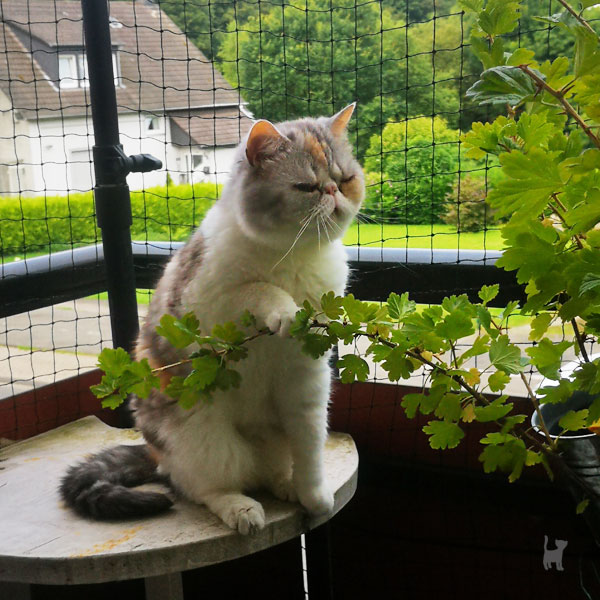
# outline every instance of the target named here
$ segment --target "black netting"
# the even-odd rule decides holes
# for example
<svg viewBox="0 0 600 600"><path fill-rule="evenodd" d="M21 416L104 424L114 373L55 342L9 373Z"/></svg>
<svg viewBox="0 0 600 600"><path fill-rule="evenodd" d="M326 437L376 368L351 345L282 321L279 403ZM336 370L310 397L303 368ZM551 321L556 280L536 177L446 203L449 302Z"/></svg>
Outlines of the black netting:
<svg viewBox="0 0 600 600"><path fill-rule="evenodd" d="M469 44L470 19L454 1L324 2L216 2L166 0L159 2L114 1L110 5L112 56L121 139L126 154L151 153L163 162L162 170L129 175L133 218L132 237L143 244L184 241L218 195L230 169L234 148L256 117L277 120L333 113L351 102L358 102L349 132L367 176L367 197L360 217L345 236L345 243L363 248L427 249L433 263L435 249L454 250L454 262L460 263L466 250L496 251L501 248L500 229L484 199L497 165L466 157L459 138L473 123L496 115L465 100L465 93L482 69ZM93 137L80 3L72 1L3 0L0 45L1 127L0 162L0 241L2 265L100 243L91 189L94 182L91 150ZM110 342L106 293L63 303L9 317L4 321L0 387L2 398L94 368L98 351ZM534 20L535 13L553 14L556 3L527 1L517 33L507 36L507 47L525 44L542 57L552 58L564 51L567 38L559 28ZM439 296L479 287L478 281L457 281L452 285L432 285ZM138 296L142 316L151 292L140 290Z"/></svg>
<svg viewBox="0 0 600 600"><path fill-rule="evenodd" d="M501 249L501 225L495 221L484 196L498 175L497 162L467 158L460 138L476 120L486 122L505 110L476 107L464 95L483 70L469 43L471 20L455 0L291 0L177 0L110 2L112 57L121 139L126 154L150 153L163 161L161 170L131 174L132 237L140 247L157 248L187 239L216 198L231 169L234 149L257 117L275 121L334 113L354 101L358 104L348 131L367 178L367 196L361 213L343 241L362 249L424 249L428 262L436 262L436 250L451 250L450 264L468 262L465 251L481 251L481 261ZM25 274L59 258L68 265L73 250L101 243L92 190L94 183L92 148L94 141L80 2L65 0L1 0L0 9L0 265L3 279L14 275L20 262ZM30 290L23 294L40 299L30 310L8 311L0 323L0 437L21 438L48 429L92 410L81 394L98 378L94 373L98 352L112 343L107 296L89 284L89 291L67 301L47 289ZM352 432L364 455L480 470L477 443L466 443L449 458L431 451L421 429L425 422L407 421L401 408L402 386L356 384L337 401L333 426ZM564 31L533 16L558 12L561 3L555 0L525 0L518 30L506 37L506 50L523 45L535 51L538 60L564 55L569 41ZM416 516L406 541L416 545L425 525L436 517L450 531L454 516L467 502L461 496L446 513L427 504L424 491L418 498L396 489L392 495ZM479 289L480 282L459 277L430 282L430 292L440 301L446 295ZM435 477L408 474L406 483L444 494ZM498 553L514 551L509 572L520 571L515 549L489 550L497 564L495 576L505 578ZM460 548L481 539L477 521L466 515L468 539L460 541ZM52 395L45 386L76 376L78 382ZM152 290L139 289L138 310L144 316ZM420 372L403 384L419 388L428 382ZM370 384L388 381L374 364ZM380 493L381 475L373 472L371 484ZM382 545L389 543L388 532L376 531ZM430 547L438 550L445 542L433 536ZM516 315L511 319L517 332L524 318ZM478 577L487 572L482 565L474 568ZM443 597L433 578L434 597ZM532 387L540 376L527 374ZM518 344L531 344L526 332ZM465 563L448 569L471 569Z"/></svg>

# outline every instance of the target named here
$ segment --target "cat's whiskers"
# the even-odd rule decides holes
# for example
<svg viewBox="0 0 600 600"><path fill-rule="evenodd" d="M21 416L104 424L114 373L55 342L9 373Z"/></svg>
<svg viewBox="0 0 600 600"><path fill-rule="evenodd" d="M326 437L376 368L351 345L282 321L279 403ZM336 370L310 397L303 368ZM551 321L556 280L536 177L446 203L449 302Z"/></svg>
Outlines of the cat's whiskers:
<svg viewBox="0 0 600 600"><path fill-rule="evenodd" d="M287 251L271 268L271 272L291 253L299 239L311 223L312 219L316 216L318 211L318 206L317 209L313 209L309 212L307 216L302 219L300 229L289 249Z"/></svg>

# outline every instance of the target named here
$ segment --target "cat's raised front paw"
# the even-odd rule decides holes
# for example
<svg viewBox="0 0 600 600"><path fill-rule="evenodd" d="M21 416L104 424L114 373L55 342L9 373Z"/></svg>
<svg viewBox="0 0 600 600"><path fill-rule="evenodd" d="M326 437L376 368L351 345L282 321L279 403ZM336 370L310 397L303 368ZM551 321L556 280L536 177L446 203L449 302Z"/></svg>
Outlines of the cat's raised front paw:
<svg viewBox="0 0 600 600"><path fill-rule="evenodd" d="M294 305L281 309L272 311L267 317L265 321L267 326L270 331L277 334L282 337L286 337L290 330L291 326L295 319L295 314L299 309Z"/></svg>
<svg viewBox="0 0 600 600"><path fill-rule="evenodd" d="M299 498L301 503L311 515L317 516L327 514L332 511L334 504L334 495L327 485L323 484L315 488L299 494Z"/></svg>

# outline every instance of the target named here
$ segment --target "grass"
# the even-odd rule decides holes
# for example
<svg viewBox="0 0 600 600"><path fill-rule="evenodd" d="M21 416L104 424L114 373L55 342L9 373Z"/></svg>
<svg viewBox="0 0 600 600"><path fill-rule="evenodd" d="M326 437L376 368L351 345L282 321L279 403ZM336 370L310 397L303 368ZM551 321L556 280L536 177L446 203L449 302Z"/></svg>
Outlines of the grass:
<svg viewBox="0 0 600 600"><path fill-rule="evenodd" d="M344 244L379 248L381 247L396 248L473 249L501 250L503 246L500 229L491 229L486 231L463 233L459 234L454 226L442 224L426 225L357 224L353 224L344 237Z"/></svg>
<svg viewBox="0 0 600 600"><path fill-rule="evenodd" d="M473 249L502 250L502 245L501 233L499 229L491 229L486 231L463 233L458 234L454 226L442 224L426 225L357 224L353 224L349 229L344 237L344 244L353 246L358 245L366 247L406 248L463 249ZM47 254L49 248L23 254L5 255L3 259L4 263ZM169 239L167 235L148 231L147 239L155 241L164 241ZM71 246L52 245L52 251L56 252L61 250L70 249Z"/></svg>

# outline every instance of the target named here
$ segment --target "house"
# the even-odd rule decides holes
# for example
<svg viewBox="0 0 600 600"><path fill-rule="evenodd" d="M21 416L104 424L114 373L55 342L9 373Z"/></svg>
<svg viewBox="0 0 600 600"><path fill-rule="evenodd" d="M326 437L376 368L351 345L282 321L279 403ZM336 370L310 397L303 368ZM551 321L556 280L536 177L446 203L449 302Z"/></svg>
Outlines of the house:
<svg viewBox="0 0 600 600"><path fill-rule="evenodd" d="M155 5L145 2L109 2L113 65L122 145L127 154L150 153L163 161L162 171L128 176L129 187L133 189L165 184L168 174L175 183L203 181L223 182L232 162L234 149L251 124L251 119L238 92L229 85L211 62L186 37L170 18ZM0 4L0 196L18 193L25 195L54 195L88 190L94 185L90 150L94 144L80 1L2 0Z"/></svg>

